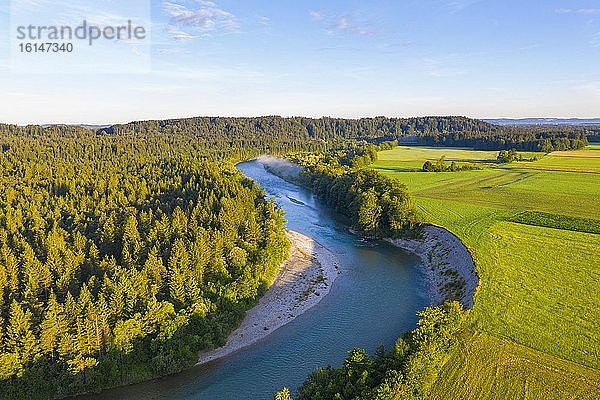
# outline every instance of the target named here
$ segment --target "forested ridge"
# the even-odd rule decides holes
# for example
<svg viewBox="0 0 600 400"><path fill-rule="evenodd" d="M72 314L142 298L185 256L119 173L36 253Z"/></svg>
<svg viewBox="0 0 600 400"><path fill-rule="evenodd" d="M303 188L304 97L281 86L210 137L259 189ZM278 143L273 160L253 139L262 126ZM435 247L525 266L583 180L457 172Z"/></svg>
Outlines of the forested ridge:
<svg viewBox="0 0 600 400"><path fill-rule="evenodd" d="M376 142L396 140L406 141L426 145L471 147L483 150L507 150L512 149L532 151L545 151L578 149L587 146L587 137L596 138L600 135L600 126L500 126L469 118L452 116L443 117L393 118L382 117L353 119L346 119L325 117L317 119L298 117L285 118L276 116L251 118L202 117L156 121L133 122L104 129L101 131L113 134L158 132L169 134L191 134L202 140L215 141L225 141L234 149L259 148L264 152L276 153L281 150L293 150L306 149L306 142L316 141L313 150L323 150L316 143L346 140L364 140Z"/></svg>
<svg viewBox="0 0 600 400"><path fill-rule="evenodd" d="M56 138L84 140L91 146L97 147L93 151L98 154L98 146L104 147L101 156L107 158L127 152L135 152L140 146L149 154L174 157L184 153L199 158L215 161L228 161L235 162L250 159L262 154L281 154L291 151L323 151L333 144L321 139L311 139L292 131L272 131L255 134L241 132L237 135L224 127L218 130L205 128L200 125L185 123L185 120L175 120L180 129L158 129L159 123L155 121L137 122L122 126L93 130L80 127L59 125L44 127L33 125L21 127L13 125L0 125L0 147L5 150L12 145L3 138L14 136L32 139L44 146L53 146ZM67 146L72 146L70 142L65 142Z"/></svg>
<svg viewBox="0 0 600 400"><path fill-rule="evenodd" d="M28 135L42 135L46 132L56 132L72 136L74 131L117 136L131 135L136 136L146 136L159 133L175 138L185 138L213 145L204 147L205 152L216 158L232 158L244 159L253 156L256 152L274 154L303 150L322 151L329 145L348 140L364 140L376 143L394 140L424 145L472 147L483 150L506 150L545 151L578 149L587 145L587 139L596 140L600 135L600 126L501 126L470 118L453 116L441 117L392 118L384 117L349 119L323 117L318 119L299 117L264 116L260 117L201 117L161 120L139 121L111 126L94 131L76 127L52 126L44 128L37 126L20 127L0 124L0 132L19 131Z"/></svg>
<svg viewBox="0 0 600 400"><path fill-rule="evenodd" d="M19 130L2 132L0 159L0 385L0 398L50 398L139 381L180 370L196 363L198 350L220 346L242 319L245 311L254 304L258 296L270 285L290 246L283 230L284 216L272 201L265 200L263 191L231 166L204 161L195 153L202 145L149 135L144 137L117 137L93 134L81 129L63 127L25 134Z"/></svg>

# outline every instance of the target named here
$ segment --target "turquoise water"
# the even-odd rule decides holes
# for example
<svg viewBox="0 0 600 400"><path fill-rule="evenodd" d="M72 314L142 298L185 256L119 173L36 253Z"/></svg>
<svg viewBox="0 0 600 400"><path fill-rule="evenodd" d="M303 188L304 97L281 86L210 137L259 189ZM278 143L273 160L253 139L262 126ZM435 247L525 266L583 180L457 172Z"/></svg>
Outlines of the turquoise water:
<svg viewBox="0 0 600 400"><path fill-rule="evenodd" d="M319 366L340 365L348 350L354 347L365 348L372 354L380 343L390 347L402 332L413 328L417 320L415 313L426 306L427 300L424 278L416 267L419 262L417 258L385 243L377 241L364 241L349 233L347 227L327 210L310 192L287 182L266 171L258 161L238 164L238 169L261 185L285 211L289 229L308 235L336 253L341 261L341 274L334 283L330 293L315 307L254 345L224 359L191 369L180 374L132 386L111 390L87 398L100 399L251 400L272 399L275 392L286 386L293 389L299 387L309 373Z"/></svg>

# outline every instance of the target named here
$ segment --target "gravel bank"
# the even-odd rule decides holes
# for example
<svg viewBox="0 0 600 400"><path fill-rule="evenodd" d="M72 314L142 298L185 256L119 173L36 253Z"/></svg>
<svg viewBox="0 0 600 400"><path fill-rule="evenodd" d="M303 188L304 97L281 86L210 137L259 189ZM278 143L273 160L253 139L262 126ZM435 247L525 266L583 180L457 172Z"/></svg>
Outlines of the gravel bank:
<svg viewBox="0 0 600 400"><path fill-rule="evenodd" d="M283 263L273 284L255 307L248 311L240 327L230 335L225 346L208 352L200 352L198 364L203 364L227 356L255 343L286 324L316 305L325 296L329 293L331 286L339 273L339 261L333 253L309 237L289 230L287 234L292 243L290 257Z"/></svg>
<svg viewBox="0 0 600 400"><path fill-rule="evenodd" d="M438 305L447 300L459 300L467 310L473 307L473 295L479 283L479 278L475 270L474 262L470 252L459 238L444 228L428 225L423 228L423 238L415 240L411 239L385 239L390 243L417 255L421 259L423 268L427 278L431 305Z"/></svg>

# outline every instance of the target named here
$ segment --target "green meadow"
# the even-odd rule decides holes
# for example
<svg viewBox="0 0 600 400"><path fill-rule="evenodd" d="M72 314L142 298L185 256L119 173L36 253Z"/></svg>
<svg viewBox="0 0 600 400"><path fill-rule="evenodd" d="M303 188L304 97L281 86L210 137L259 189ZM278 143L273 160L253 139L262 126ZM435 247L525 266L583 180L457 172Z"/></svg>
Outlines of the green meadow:
<svg viewBox="0 0 600 400"><path fill-rule="evenodd" d="M556 400L572 399L595 400L599 399L598 372L575 363L551 356L502 338L479 331L477 332L467 332L461 339L460 346L452 353L434 387L430 396L432 400L461 399L493 400L514 399L533 399Z"/></svg>
<svg viewBox="0 0 600 400"><path fill-rule="evenodd" d="M538 161L501 164L495 162L497 152L442 148L400 147L379 153L379 159L373 168L402 181L415 194L419 211L425 221L447 228L461 238L473 254L481 280L473 309L469 315L469 330L462 339L460 348L453 353L434 389L434 398L478 399L515 398L600 398L600 241L597 231L600 224L600 146L595 145L577 152L552 154L524 153L525 158L537 157ZM434 161L443 156L449 161L478 163L484 169L458 172L411 172L421 167L426 160Z"/></svg>

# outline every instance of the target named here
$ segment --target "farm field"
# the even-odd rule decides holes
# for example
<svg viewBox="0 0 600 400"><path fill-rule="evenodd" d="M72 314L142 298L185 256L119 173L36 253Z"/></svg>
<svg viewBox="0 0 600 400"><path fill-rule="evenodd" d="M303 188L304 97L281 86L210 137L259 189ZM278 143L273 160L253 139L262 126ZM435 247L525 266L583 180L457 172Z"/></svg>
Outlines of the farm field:
<svg viewBox="0 0 600 400"><path fill-rule="evenodd" d="M380 152L378 156L378 169L393 171L398 172L411 171L415 169L420 169L425 161L437 161L443 156L447 162L468 162L480 164L495 163L498 153L497 151L475 151L471 149L461 148L418 147L413 147L401 146L392 150ZM536 152L522 152L524 158L541 157L545 154Z"/></svg>
<svg viewBox="0 0 600 400"><path fill-rule="evenodd" d="M518 399L534 399L557 400L570 399L597 400L600 392L598 384L600 373L571 362L563 360L479 331L475 333L469 332L462 337L460 347L452 353L429 397L434 400L444 400L448 398L482 400Z"/></svg>
<svg viewBox="0 0 600 400"><path fill-rule="evenodd" d="M595 148L595 150L590 149L586 151L578 151L571 154L568 152L555 152L544 158L543 159L529 165L523 165L523 167L544 170L555 170L581 172L591 172L600 173L600 149Z"/></svg>
<svg viewBox="0 0 600 400"><path fill-rule="evenodd" d="M503 398L600 398L600 330L596 322L600 319L600 251L600 235L595 234L600 218L600 165L596 164L600 147L592 146L566 158L563 154L548 155L535 162L519 162L505 165L493 164L497 152L417 147L401 147L379 153L379 161L372 167L404 182L415 195L419 211L424 220L444 227L457 234L472 251L481 279L474 306L469 318L471 332L450 360L436 387L437 398L449 398L451 392L458 398L481 398L479 390L492 393ZM456 160L482 163L484 170L432 173L410 172L429 160L438 160L443 154L448 161Z"/></svg>

